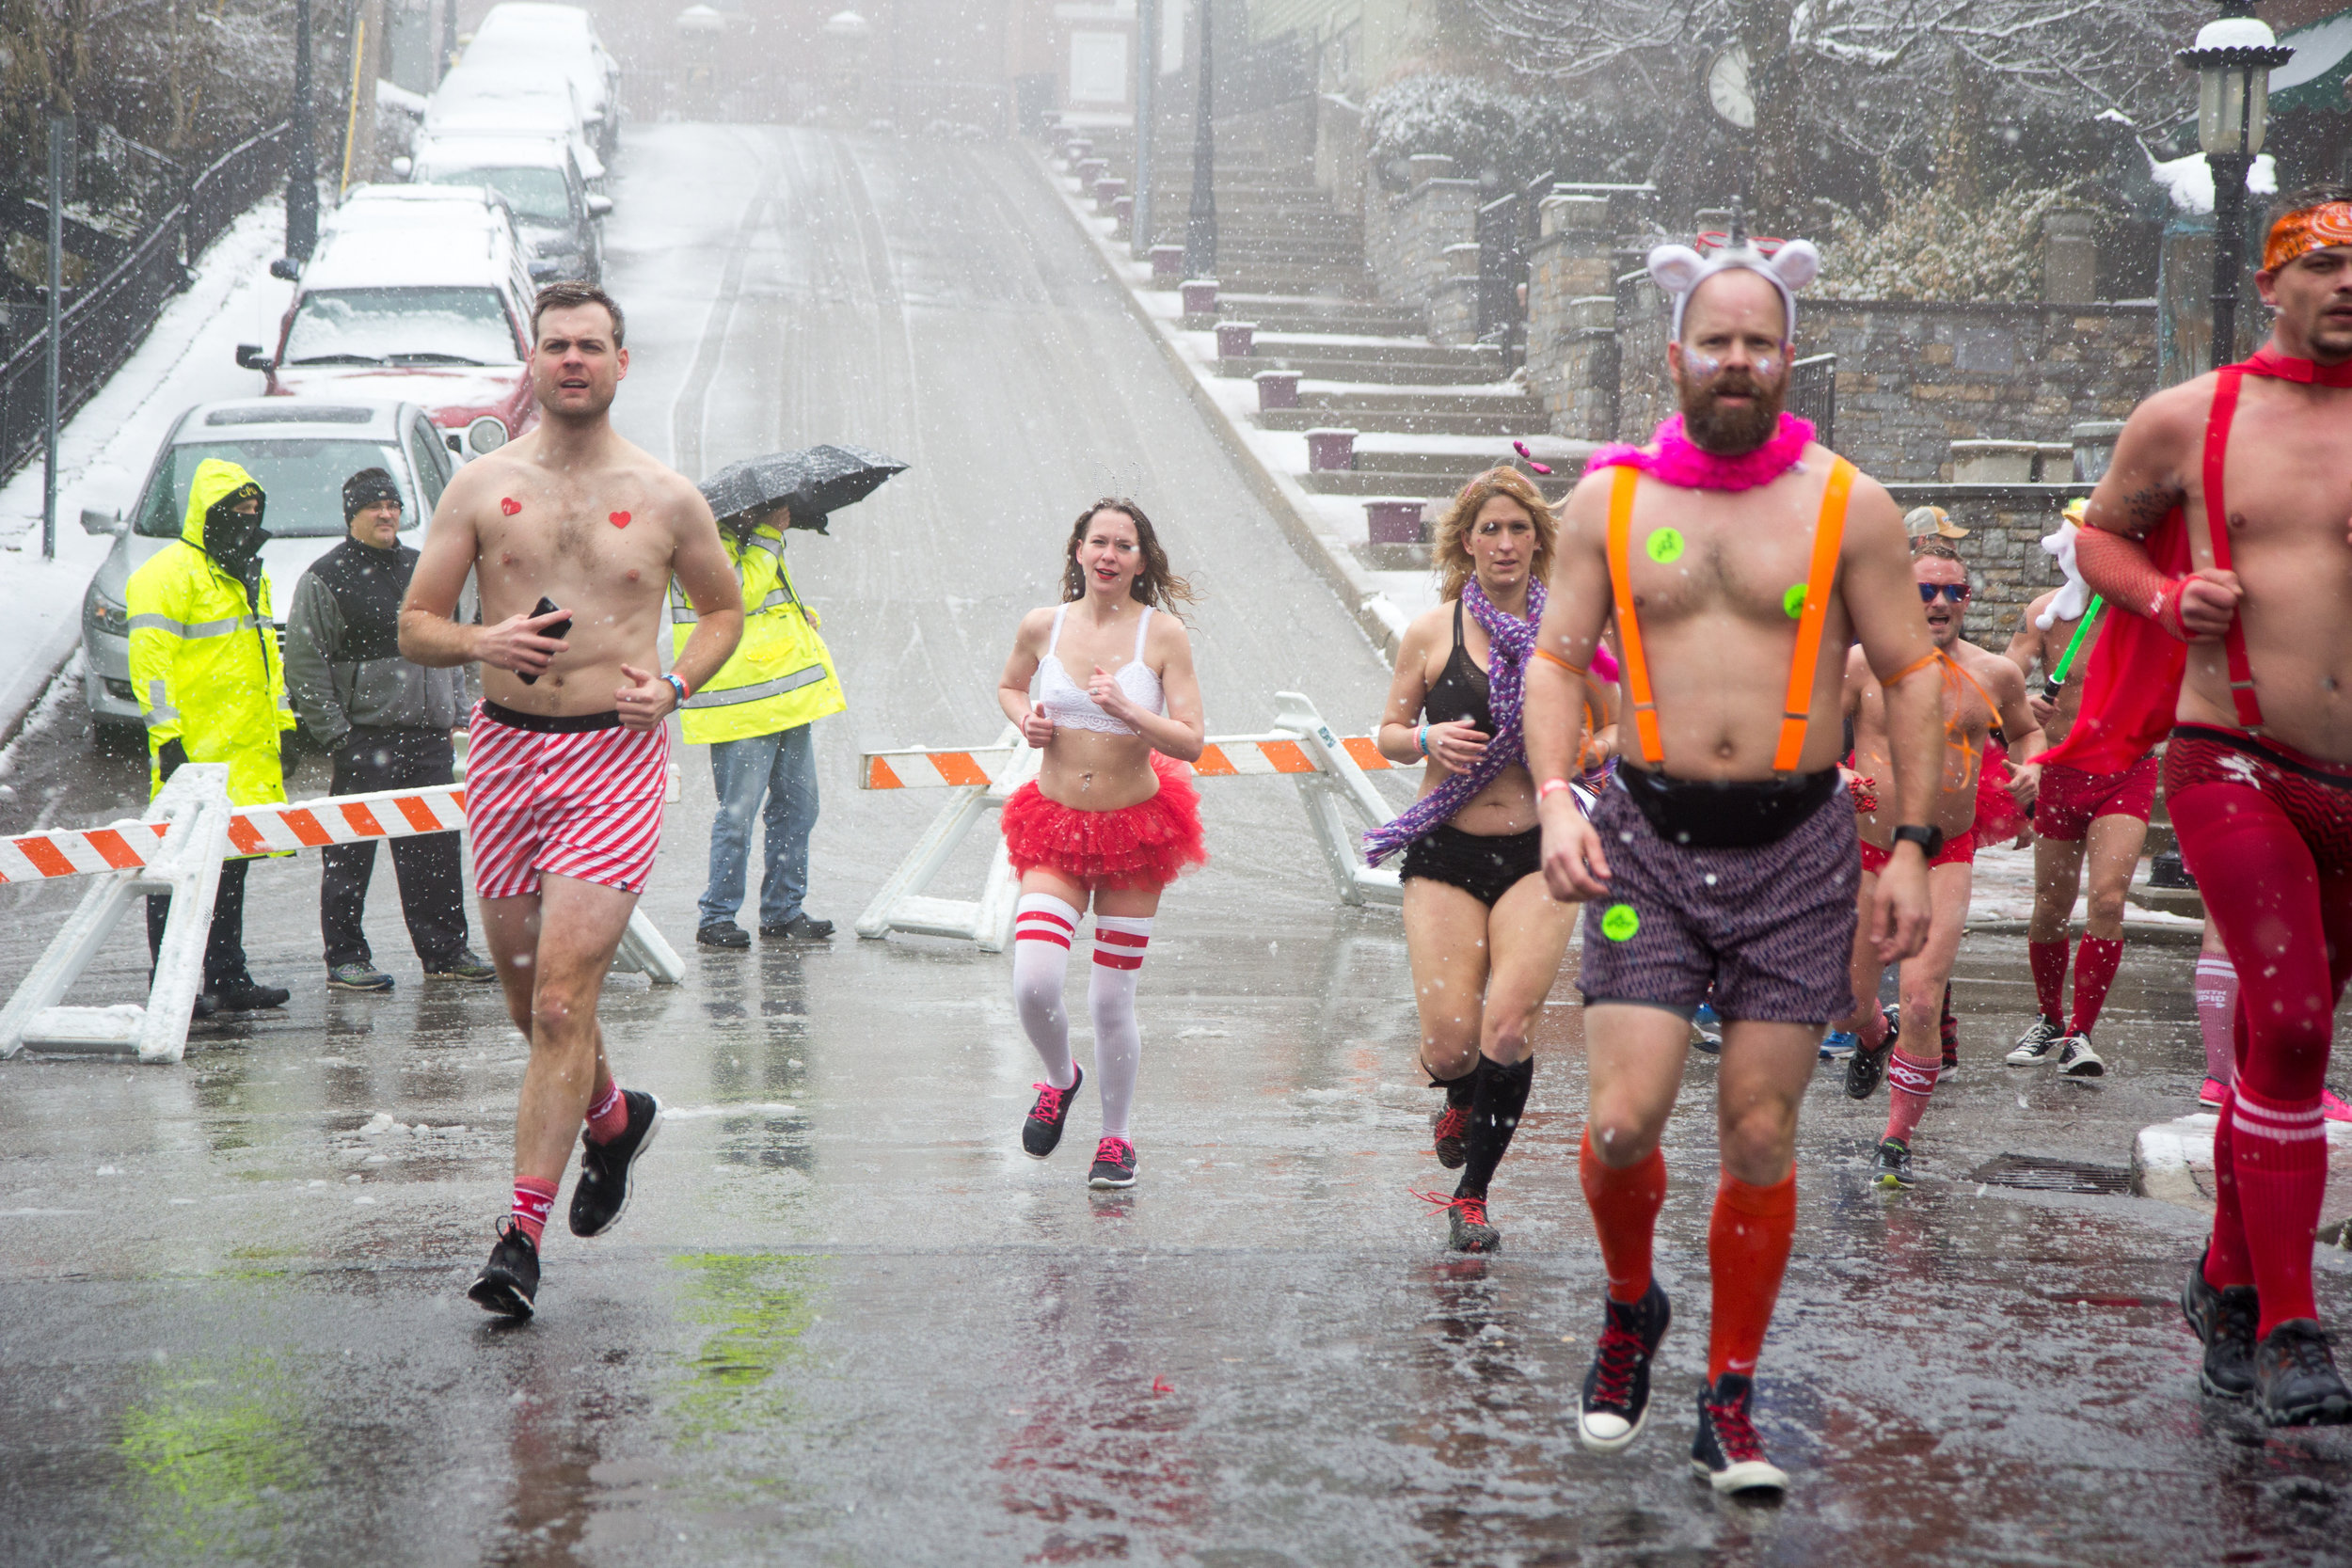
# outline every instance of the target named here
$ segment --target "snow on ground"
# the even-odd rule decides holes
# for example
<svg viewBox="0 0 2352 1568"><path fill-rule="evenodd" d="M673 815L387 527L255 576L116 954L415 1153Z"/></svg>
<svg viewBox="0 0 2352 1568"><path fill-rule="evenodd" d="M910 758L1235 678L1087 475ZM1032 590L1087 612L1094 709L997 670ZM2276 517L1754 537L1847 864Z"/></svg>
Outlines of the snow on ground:
<svg viewBox="0 0 2352 1568"><path fill-rule="evenodd" d="M2034 858L2031 847L2021 849L2005 847L1979 847L1975 861L1969 918L1972 924L2026 921L2033 912ZM2201 920L2128 905L2124 922L2128 930L2178 929L2193 931L2201 929ZM2088 897L2078 896L2073 917L2079 922L2087 915ZM2137 878L2145 879L2144 865Z"/></svg>
<svg viewBox="0 0 2352 1568"><path fill-rule="evenodd" d="M169 300L143 344L60 431L56 560L40 558L42 466L38 455L0 487L0 736L13 732L78 643L83 590L113 543L110 537L85 534L78 520L83 507L112 511L130 504L172 421L192 403L260 393L261 377L233 364L236 343L272 341L292 285L267 277L267 263L283 249L283 203L273 198L258 205L232 224L199 260L190 290Z"/></svg>

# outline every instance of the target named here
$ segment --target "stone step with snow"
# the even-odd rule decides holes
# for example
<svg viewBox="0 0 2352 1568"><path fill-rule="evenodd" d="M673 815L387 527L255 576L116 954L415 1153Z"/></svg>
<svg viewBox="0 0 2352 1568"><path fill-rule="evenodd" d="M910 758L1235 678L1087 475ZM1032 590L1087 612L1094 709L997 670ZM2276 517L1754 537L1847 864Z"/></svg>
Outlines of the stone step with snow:
<svg viewBox="0 0 2352 1568"><path fill-rule="evenodd" d="M1478 436L1532 436L1549 433L1549 415L1540 400L1532 397L1483 400L1490 405L1482 412L1463 412L1422 408L1409 404L1390 408L1337 410L1321 406L1260 411L1253 417L1260 427L1271 431L1298 432L1338 424L1353 427L1366 434Z"/></svg>
<svg viewBox="0 0 2352 1568"><path fill-rule="evenodd" d="M1350 299L1323 296L1252 294L1221 288L1219 295L1220 310L1236 317L1255 321L1268 333L1336 333L1395 337L1425 336L1422 311L1409 307L1372 304Z"/></svg>
<svg viewBox="0 0 2352 1568"><path fill-rule="evenodd" d="M2141 1129L2136 1139L2131 1163L2134 1194L2209 1212L2216 1204L2213 1145L2218 1116L2202 1110ZM2352 1222L2352 1123L2326 1122L2328 1171L2320 1221L2321 1234L2334 1244L2344 1245Z"/></svg>
<svg viewBox="0 0 2352 1568"><path fill-rule="evenodd" d="M1479 368L1479 361L1439 357L1453 352L1433 346L1420 351L1375 355L1359 350L1346 357L1330 357L1306 354L1259 353L1248 357L1216 360L1216 372L1220 376L1246 380L1265 370L1295 371L1304 377L1335 378L1341 375L1394 387L1453 387ZM1501 372L1500 356L1492 356L1485 363L1495 372Z"/></svg>

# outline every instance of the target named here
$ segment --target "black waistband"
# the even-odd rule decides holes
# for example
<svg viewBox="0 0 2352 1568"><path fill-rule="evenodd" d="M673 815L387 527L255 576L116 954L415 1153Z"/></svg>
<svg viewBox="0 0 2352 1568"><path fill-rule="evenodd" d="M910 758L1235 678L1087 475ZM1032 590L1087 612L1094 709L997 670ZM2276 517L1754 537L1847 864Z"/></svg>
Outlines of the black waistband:
<svg viewBox="0 0 2352 1568"><path fill-rule="evenodd" d="M2192 739L2220 745L2262 759L2281 769L2338 790L2352 791L2352 767L2324 764L2292 755L2240 731L2192 723L2177 723L2170 733L2173 737Z"/></svg>
<svg viewBox="0 0 2352 1568"><path fill-rule="evenodd" d="M1839 789L1837 769L1761 781L1689 781L1621 764L1615 774L1616 784L1632 800L1662 840L1678 846L1705 848L1756 847L1778 841L1812 816Z"/></svg>
<svg viewBox="0 0 2352 1568"><path fill-rule="evenodd" d="M616 710L564 716L541 716L513 710L485 698L480 703L484 717L503 725L532 732L556 734L587 732L619 727L621 721Z"/></svg>

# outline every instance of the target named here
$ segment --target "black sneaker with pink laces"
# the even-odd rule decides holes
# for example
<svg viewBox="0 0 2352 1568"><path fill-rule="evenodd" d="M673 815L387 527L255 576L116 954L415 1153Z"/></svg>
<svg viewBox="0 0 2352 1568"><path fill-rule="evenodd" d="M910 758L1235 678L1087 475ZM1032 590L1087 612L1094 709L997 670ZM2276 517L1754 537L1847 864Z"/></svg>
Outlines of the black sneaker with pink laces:
<svg viewBox="0 0 2352 1568"><path fill-rule="evenodd" d="M1620 1451L1640 1435L1648 1416L1650 1364L1671 1321L1670 1302L1654 1277L1643 1297L1631 1304L1606 1297L1604 1328L1583 1384L1579 1421L1579 1441L1589 1451L1607 1454Z"/></svg>
<svg viewBox="0 0 2352 1568"><path fill-rule="evenodd" d="M1089 1180L1089 1187L1099 1189L1120 1189L1133 1186L1136 1180L1136 1153L1131 1141L1114 1136L1105 1136L1100 1140L1090 1170Z"/></svg>
<svg viewBox="0 0 2352 1568"><path fill-rule="evenodd" d="M1048 1082L1033 1084L1038 1096L1023 1125L1022 1139L1025 1153L1041 1161L1054 1151L1061 1138L1073 1100L1084 1083L1083 1069L1073 1065L1074 1081L1068 1089L1057 1088Z"/></svg>
<svg viewBox="0 0 2352 1568"><path fill-rule="evenodd" d="M1445 1169L1459 1169L1466 1164L1466 1141L1470 1120L1470 1110L1467 1101L1455 1104L1450 1095L1447 1105L1433 1117L1433 1146L1439 1163Z"/></svg>
<svg viewBox="0 0 2352 1568"><path fill-rule="evenodd" d="M1725 1370L1711 1388L1703 1386L1698 1395L1698 1428L1691 1458L1695 1475L1708 1481L1717 1493L1740 1495L1760 1500L1777 1497L1788 1490L1788 1476L1766 1458L1750 1417L1755 1386L1750 1377Z"/></svg>

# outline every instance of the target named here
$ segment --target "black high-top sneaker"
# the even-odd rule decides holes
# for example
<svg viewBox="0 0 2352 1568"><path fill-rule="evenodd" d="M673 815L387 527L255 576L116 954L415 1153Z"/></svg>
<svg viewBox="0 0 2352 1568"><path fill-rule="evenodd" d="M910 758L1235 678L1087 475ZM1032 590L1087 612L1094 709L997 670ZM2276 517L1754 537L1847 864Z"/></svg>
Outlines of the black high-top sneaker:
<svg viewBox="0 0 2352 1568"><path fill-rule="evenodd" d="M2271 1425L2332 1425L2352 1422L2352 1396L2334 1364L2328 1341L2317 1323L2308 1318L2283 1321L2256 1345L2253 1357L2254 1402L2260 1414Z"/></svg>
<svg viewBox="0 0 2352 1568"><path fill-rule="evenodd" d="M1641 1300L1627 1305L1605 1295L1605 1325L1582 1386L1578 1433L1582 1447L1595 1453L1615 1453L1629 1445L1642 1432L1648 1414L1650 1364L1671 1320L1670 1302L1655 1278Z"/></svg>
<svg viewBox="0 0 2352 1568"><path fill-rule="evenodd" d="M627 1207L632 1190L634 1164L655 1140L661 1119L661 1105L649 1092L623 1089L623 1096L629 1116L624 1132L605 1144L583 1140L580 1169L569 1212L569 1225L573 1234L586 1238L601 1235L616 1224Z"/></svg>
<svg viewBox="0 0 2352 1568"><path fill-rule="evenodd" d="M518 1321L532 1318L540 1271L536 1245L510 1214L499 1221L497 1242L477 1278L466 1293L487 1312Z"/></svg>
<svg viewBox="0 0 2352 1568"><path fill-rule="evenodd" d="M1720 1493L1777 1497L1787 1491L1788 1477L1765 1457L1750 1417L1755 1386L1751 1378L1725 1370L1711 1388L1702 1387L1698 1395L1698 1428L1692 1450L1692 1470Z"/></svg>
<svg viewBox="0 0 2352 1568"><path fill-rule="evenodd" d="M2205 1348L2199 1381L2205 1393L2220 1398L2245 1401L2254 1395L2254 1350L2259 1319L2258 1294L2253 1286L2213 1287L2205 1276L2202 1254L2184 1284L2180 1299L2183 1312Z"/></svg>

